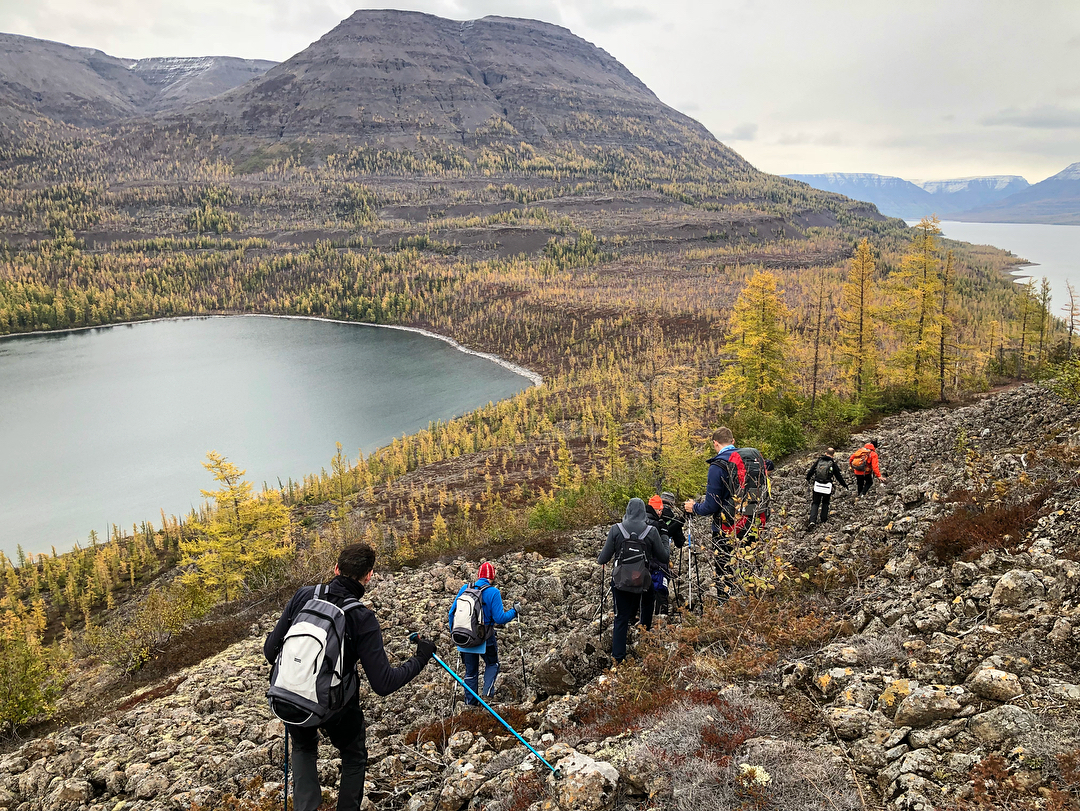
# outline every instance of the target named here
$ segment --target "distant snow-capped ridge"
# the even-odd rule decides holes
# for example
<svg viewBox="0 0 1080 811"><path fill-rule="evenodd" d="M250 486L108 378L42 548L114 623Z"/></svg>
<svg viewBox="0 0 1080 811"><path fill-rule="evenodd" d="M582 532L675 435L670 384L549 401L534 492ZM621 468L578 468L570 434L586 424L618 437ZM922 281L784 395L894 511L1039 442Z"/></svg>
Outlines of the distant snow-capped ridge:
<svg viewBox="0 0 1080 811"><path fill-rule="evenodd" d="M1077 162L1070 165L1065 169L1048 179L1059 180L1080 180L1080 162Z"/></svg>
<svg viewBox="0 0 1080 811"><path fill-rule="evenodd" d="M946 180L912 181L916 185L933 194L954 194L969 190L975 187L998 191L1008 189L1016 190L1027 187L1029 183L1024 177L1012 175L996 175L994 176L980 176L960 178Z"/></svg>

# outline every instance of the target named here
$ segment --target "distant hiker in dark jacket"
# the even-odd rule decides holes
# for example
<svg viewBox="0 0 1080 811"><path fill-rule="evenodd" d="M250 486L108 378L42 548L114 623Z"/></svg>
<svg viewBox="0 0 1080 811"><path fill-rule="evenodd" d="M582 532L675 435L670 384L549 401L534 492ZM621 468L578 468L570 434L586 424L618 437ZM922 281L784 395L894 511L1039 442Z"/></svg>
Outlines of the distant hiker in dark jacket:
<svg viewBox="0 0 1080 811"><path fill-rule="evenodd" d="M289 735L293 744L294 782L293 811L316 811L323 800L317 771L318 729L322 729L341 754L340 782L337 811L354 811L361 805L367 762L366 736L363 712L360 706L356 668L360 663L373 690L380 696L389 695L415 678L430 660L436 649L434 643L418 638L415 655L399 667L392 667L386 655L381 629L376 615L366 606L360 605L345 613L347 634L342 653L343 673L351 677L352 697L341 711L327 719L320 727L300 727L289 724ZM325 599L339 605L350 598L361 599L373 573L376 552L367 544L359 543L342 548ZM274 664L294 617L313 596L316 586L305 586L296 592L263 645L267 662Z"/></svg>
<svg viewBox="0 0 1080 811"><path fill-rule="evenodd" d="M867 495L871 488L875 476L885 484L887 478L880 473L879 458L874 442L867 442L849 457L849 464L855 479L857 487L857 498Z"/></svg>
<svg viewBox="0 0 1080 811"><path fill-rule="evenodd" d="M657 529L646 522L645 503L639 498L631 498L627 506L623 521L612 527L597 562L604 565L615 557L615 563L612 568L612 591L616 614L613 630L612 656L618 662L622 662L626 655L628 626L640 615L641 624L650 630L654 608L650 562L657 561L667 565L670 557ZM627 571L638 566L638 561L631 559L630 552L636 547L643 548L645 555L643 576L638 579L639 584L625 589Z"/></svg>
<svg viewBox="0 0 1080 811"><path fill-rule="evenodd" d="M669 492L662 495L653 495L646 504L646 521L659 531L661 541L667 550L670 558L672 546L681 549L685 544L685 536L683 532L683 519L676 515L674 508L674 495ZM652 571L653 591L655 598L654 615L669 614L670 582L670 572L668 566L657 561L653 561L651 567Z"/></svg>
<svg viewBox="0 0 1080 811"><path fill-rule="evenodd" d="M722 426L711 435L715 455L706 461L709 465L705 496L701 502L686 500L684 507L686 513L712 516L712 541L718 600L723 601L727 596L733 575L731 560L733 549L732 541L753 540L766 524L768 517L767 508L754 516L743 515L735 504L735 496L739 488L739 482L730 479L741 460L740 455L734 444L733 434L729 428ZM773 467L772 461L764 460L765 471L771 471ZM769 489L766 475L766 492Z"/></svg>
<svg viewBox="0 0 1080 811"><path fill-rule="evenodd" d="M811 465L806 474L806 480L812 485L810 514L807 529L813 529L819 521L819 509L820 511L820 523L827 523L829 516L829 508L833 487L833 479L846 489L848 485L843 478L840 467L834 458L834 448L828 448L825 453L821 456Z"/></svg>
<svg viewBox="0 0 1080 811"><path fill-rule="evenodd" d="M479 662L482 655L484 662L484 688L481 694L486 699L494 696L496 680L500 669L496 634L493 627L487 640L471 648L457 647L465 668L464 682L478 694ZM508 611L504 609L501 592L494 586L495 568L490 562L484 562L479 567L478 578L473 585L482 589L481 600L484 622L493 625L504 625L517 617L521 607L518 602ZM452 629L458 600L470 584L466 583L459 590L449 609L449 624ZM479 706L477 700L466 689L464 700L467 706Z"/></svg>

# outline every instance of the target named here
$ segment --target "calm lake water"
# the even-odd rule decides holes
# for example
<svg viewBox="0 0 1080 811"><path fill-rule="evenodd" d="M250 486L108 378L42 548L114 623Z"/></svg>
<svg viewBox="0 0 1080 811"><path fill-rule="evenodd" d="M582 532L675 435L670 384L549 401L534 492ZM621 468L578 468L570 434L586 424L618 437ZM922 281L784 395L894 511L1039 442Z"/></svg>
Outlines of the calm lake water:
<svg viewBox="0 0 1080 811"><path fill-rule="evenodd" d="M407 331L305 320L258 317L228 317L155 322L69 333L0 339L0 550L13 557L18 543L26 552L65 551L85 540L92 529L103 535L111 523L126 527L146 519L160 525L160 510L181 516L203 500L199 490L216 486L202 464L208 451L217 450L246 472L256 489L329 468L338 441L351 459L361 448L365 454L399 436L512 395L531 385L527 378L488 359L460 351L444 341Z"/></svg>
<svg viewBox="0 0 1080 811"><path fill-rule="evenodd" d="M945 237L977 244L986 244L1007 250L1037 265L1020 270L1016 275L1026 281L1028 274L1039 279L1045 276L1051 284L1053 301L1051 308L1053 314L1064 317L1063 307L1068 304L1066 281L1071 282L1080 293L1080 226L1033 224L983 223L943 221L940 225Z"/></svg>

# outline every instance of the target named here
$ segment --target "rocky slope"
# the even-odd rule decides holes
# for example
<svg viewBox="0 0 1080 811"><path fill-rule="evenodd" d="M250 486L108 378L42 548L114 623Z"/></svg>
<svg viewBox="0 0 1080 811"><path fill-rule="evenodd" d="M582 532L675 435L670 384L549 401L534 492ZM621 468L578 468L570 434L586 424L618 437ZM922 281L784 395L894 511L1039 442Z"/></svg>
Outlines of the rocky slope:
<svg viewBox="0 0 1080 811"><path fill-rule="evenodd" d="M956 219L981 222L1028 222L1073 225L1080 224L1080 162L1071 165L1055 175L1002 199L962 213Z"/></svg>
<svg viewBox="0 0 1080 811"><path fill-rule="evenodd" d="M386 699L365 695L370 763L365 808L455 811L462 809L541 809L720 808L947 809L964 797L971 808L1002 807L994 791L1009 792L1010 808L1049 808L1057 790L1076 791L1078 775L1056 756L1074 749L1080 727L1080 559L1079 413L1029 385L969 405L889 418L870 435L878 442L890 481L860 502L838 495L828 530L802 531L806 507L803 476L811 455L782 467L776 478L777 510L773 523L777 552L826 588L817 598L845 616L844 632L824 647L791 652L758 679L733 684L706 666L716 652L698 646L691 684L673 679L681 691L635 731L583 729L579 714L615 683L632 684L636 666L604 674L607 659L596 640L600 570L593 561L606 528L580 533L558 559L517 552L497 561L502 592L527 604L522 628L529 681L522 682L515 627L503 630L499 704L564 776L557 782L546 776L522 747L473 716L459 717L449 740L408 745L406 734L459 711L450 677L432 664L415 683ZM267 670L259 648L277 613L252 626L250 638L136 698L113 716L32 741L0 760L0 809L77 809L141 811L216 807L225 796L274 797L280 792L283 728L268 715L263 696ZM407 632L440 627L450 599L478 561L459 560L377 577L368 598L382 620L392 658L408 655ZM964 490L990 501L996 491L1014 489L1043 498L1036 517L994 548L945 560L927 549ZM638 640L639 656L652 643L676 658L677 628L660 619L652 641ZM337 785L337 752L327 746L319 771L325 787ZM709 757L723 745L729 757Z"/></svg>

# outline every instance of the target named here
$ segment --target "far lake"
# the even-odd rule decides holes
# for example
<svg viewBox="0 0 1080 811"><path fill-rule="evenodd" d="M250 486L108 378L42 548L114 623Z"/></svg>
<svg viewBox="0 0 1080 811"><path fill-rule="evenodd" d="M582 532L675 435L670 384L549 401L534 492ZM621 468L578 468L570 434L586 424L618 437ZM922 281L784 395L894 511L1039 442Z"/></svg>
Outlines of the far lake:
<svg viewBox="0 0 1080 811"><path fill-rule="evenodd" d="M939 224L945 237L977 244L986 244L1007 250L1037 265L1019 270L1016 275L1025 281L1028 275L1041 279L1045 275L1051 284L1053 301L1051 308L1052 314L1064 318L1065 314L1061 308L1068 304L1066 281L1071 282L1080 292L1080 226L1036 224L987 223L944 221Z"/></svg>
<svg viewBox="0 0 1080 811"><path fill-rule="evenodd" d="M27 552L66 551L94 530L103 536L112 523L128 528L144 520L160 525L160 510L181 516L203 501L199 491L217 486L201 464L213 449L247 472L256 489L329 468L338 441L351 460L394 439L524 390L532 381L513 370L432 337L409 331L307 320L260 317L228 317L153 322L84 331L0 338L0 550L14 558L17 543Z"/></svg>

